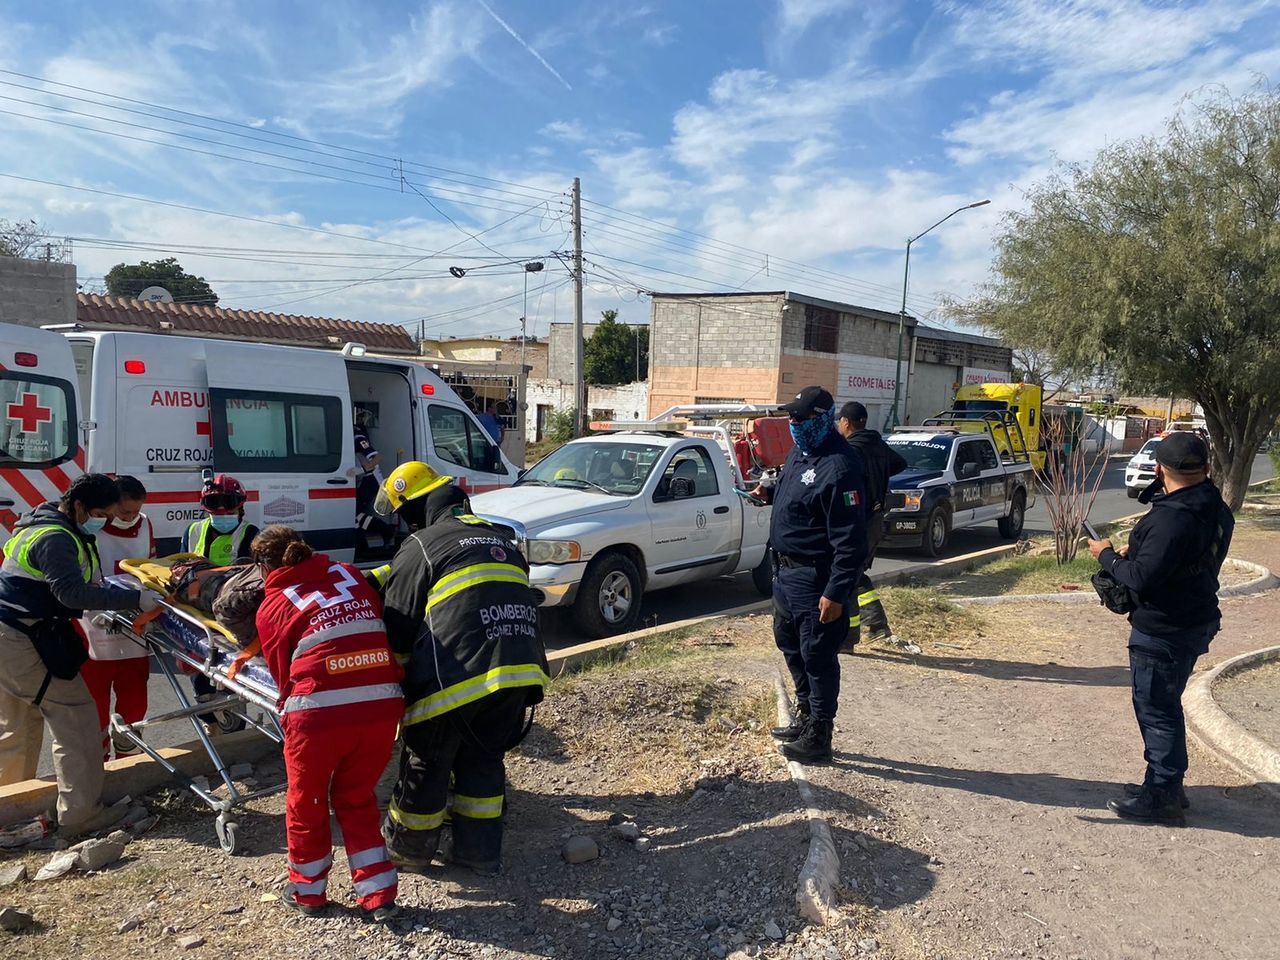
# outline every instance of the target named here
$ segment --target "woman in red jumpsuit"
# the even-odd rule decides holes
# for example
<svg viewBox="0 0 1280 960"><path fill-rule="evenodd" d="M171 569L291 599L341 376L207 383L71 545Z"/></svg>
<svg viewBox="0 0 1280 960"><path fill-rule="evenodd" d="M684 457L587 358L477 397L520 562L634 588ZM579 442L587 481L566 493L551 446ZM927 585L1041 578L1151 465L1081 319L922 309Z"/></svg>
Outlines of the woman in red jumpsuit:
<svg viewBox="0 0 1280 960"><path fill-rule="evenodd" d="M296 531L276 524L262 531L252 542L252 557L265 571L265 596L256 618L262 653L279 688L288 783L286 809L289 884L285 904L311 916L323 913L327 905L326 884L332 861L330 805L341 827L356 896L365 920L383 921L394 915L398 876L383 844L374 787L388 764L402 712L401 671L391 653L382 621L381 599L356 568L313 552Z"/></svg>

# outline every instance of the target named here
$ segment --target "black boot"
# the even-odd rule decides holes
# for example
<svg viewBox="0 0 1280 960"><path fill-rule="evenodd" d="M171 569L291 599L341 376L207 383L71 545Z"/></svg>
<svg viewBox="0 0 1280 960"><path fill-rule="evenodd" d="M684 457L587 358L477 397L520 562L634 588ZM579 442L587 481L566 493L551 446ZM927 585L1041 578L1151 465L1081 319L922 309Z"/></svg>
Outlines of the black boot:
<svg viewBox="0 0 1280 960"><path fill-rule="evenodd" d="M1143 789L1143 785L1139 784L1125 784L1123 789L1125 796L1131 798L1139 796ZM1190 803L1183 785L1179 785L1178 790L1178 797L1181 808L1185 810L1190 807Z"/></svg>
<svg viewBox="0 0 1280 960"><path fill-rule="evenodd" d="M810 720L808 709L803 704L796 707L793 721L788 725L771 728L770 733L773 738L779 741L788 743L796 740L802 735Z"/></svg>
<svg viewBox="0 0 1280 960"><path fill-rule="evenodd" d="M802 734L793 742L782 744L781 751L788 760L793 760L803 763L829 763L832 758L832 743L833 721L810 720Z"/></svg>
<svg viewBox="0 0 1280 960"><path fill-rule="evenodd" d="M1113 799L1108 801L1107 805L1110 810L1123 818L1172 826L1185 826L1185 815L1175 792L1151 786L1143 786L1136 797L1125 799Z"/></svg>

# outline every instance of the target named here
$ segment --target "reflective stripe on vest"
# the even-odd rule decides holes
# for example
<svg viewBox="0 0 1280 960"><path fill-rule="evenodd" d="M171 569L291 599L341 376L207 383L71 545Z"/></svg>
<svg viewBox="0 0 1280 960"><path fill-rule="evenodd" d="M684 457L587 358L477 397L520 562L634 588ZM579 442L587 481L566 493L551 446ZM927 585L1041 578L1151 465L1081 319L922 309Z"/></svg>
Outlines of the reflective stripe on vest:
<svg viewBox="0 0 1280 960"><path fill-rule="evenodd" d="M379 589L384 588L391 569L390 564L385 564L367 571L366 575Z"/></svg>
<svg viewBox="0 0 1280 960"><path fill-rule="evenodd" d="M216 566L227 566L233 564L239 556L249 525L242 519L239 526L229 534L220 534L213 530L211 519L207 517L194 523L189 527L187 539L189 552L196 553L207 558Z"/></svg>
<svg viewBox="0 0 1280 960"><path fill-rule="evenodd" d="M321 644L346 637L374 632L385 633L385 626L380 618L370 618L326 627L304 636L292 654L291 659L295 660L302 654Z"/></svg>
<svg viewBox="0 0 1280 960"><path fill-rule="evenodd" d="M528 586L528 574L520 567L512 564L500 563L484 563L464 567L441 578L429 593L426 609L429 612L438 604L464 590L484 583L505 582Z"/></svg>
<svg viewBox="0 0 1280 960"><path fill-rule="evenodd" d="M860 615L854 615L849 617L848 625L850 629L859 628L861 619Z"/></svg>
<svg viewBox="0 0 1280 960"><path fill-rule="evenodd" d="M288 713L311 709L347 705L360 702L403 697L402 690L398 684L387 683L337 689L314 691L310 694L289 696L285 702L282 713Z"/></svg>
<svg viewBox="0 0 1280 960"><path fill-rule="evenodd" d="M33 566L29 558L30 550L36 542L52 532L62 533L72 539L77 551L77 557L85 583L91 582L96 561L93 551L87 548L82 540L66 528L52 524L25 528L19 531L6 542L3 549L4 561L0 568L3 573L40 581L45 581L45 574Z"/></svg>
<svg viewBox="0 0 1280 960"><path fill-rule="evenodd" d="M538 664L522 664L497 667L484 674L466 680L416 701L406 711L402 726L406 726L433 718L481 698L500 689L535 686L541 687L550 682L550 678Z"/></svg>

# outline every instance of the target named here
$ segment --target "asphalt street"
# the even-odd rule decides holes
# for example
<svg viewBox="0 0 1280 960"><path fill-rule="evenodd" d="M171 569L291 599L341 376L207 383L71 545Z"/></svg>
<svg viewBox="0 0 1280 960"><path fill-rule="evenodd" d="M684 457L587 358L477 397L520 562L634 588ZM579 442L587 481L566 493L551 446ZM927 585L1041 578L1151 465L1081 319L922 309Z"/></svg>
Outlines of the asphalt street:
<svg viewBox="0 0 1280 960"><path fill-rule="evenodd" d="M642 626L654 626L717 613L761 600L748 576L719 578L713 585L702 582L663 591L644 597ZM1142 508L1127 496L1123 484L1124 459L1101 462L1105 477L1089 519L1096 522L1112 520L1138 512ZM955 532L945 553L945 557L954 557L1006 543L993 524ZM552 610L543 622L543 639L550 650L571 646L586 639L577 633L570 617ZM189 721L167 723L151 731L150 741L159 746L168 746L196 739ZM165 677L153 666L149 691L151 713L176 709L177 703ZM885 550L878 556L872 574L883 574L926 559L917 552ZM1038 496L1036 504L1028 511L1024 536L1038 536L1051 532L1042 496ZM1274 474L1270 459L1263 454L1255 462L1252 476L1255 481L1271 478ZM46 740L39 769L42 776L52 773L50 750Z"/></svg>

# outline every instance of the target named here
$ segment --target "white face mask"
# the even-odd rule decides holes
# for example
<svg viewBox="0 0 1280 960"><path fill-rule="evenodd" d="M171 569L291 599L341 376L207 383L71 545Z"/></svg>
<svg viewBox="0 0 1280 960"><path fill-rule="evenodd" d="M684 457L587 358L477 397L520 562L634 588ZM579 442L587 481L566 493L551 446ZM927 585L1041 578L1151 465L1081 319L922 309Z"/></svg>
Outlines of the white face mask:
<svg viewBox="0 0 1280 960"><path fill-rule="evenodd" d="M112 528L126 531L136 528L142 519L141 514L139 514L130 521L122 521L113 517L109 524Z"/></svg>

